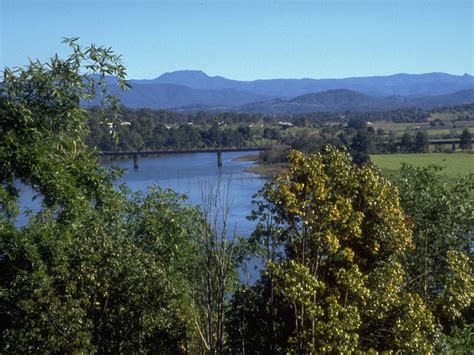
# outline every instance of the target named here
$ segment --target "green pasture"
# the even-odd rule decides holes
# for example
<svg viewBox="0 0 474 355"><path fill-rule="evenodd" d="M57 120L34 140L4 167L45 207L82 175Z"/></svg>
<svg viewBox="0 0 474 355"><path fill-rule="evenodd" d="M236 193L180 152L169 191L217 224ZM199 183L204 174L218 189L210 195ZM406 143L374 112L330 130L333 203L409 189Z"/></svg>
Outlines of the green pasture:
<svg viewBox="0 0 474 355"><path fill-rule="evenodd" d="M391 175L397 172L403 163L409 164L415 166L422 166L437 165L443 167L443 170L438 173L450 179L459 178L467 175L474 174L474 154L464 153L421 153L419 154L397 154L371 155L371 161L383 171Z"/></svg>

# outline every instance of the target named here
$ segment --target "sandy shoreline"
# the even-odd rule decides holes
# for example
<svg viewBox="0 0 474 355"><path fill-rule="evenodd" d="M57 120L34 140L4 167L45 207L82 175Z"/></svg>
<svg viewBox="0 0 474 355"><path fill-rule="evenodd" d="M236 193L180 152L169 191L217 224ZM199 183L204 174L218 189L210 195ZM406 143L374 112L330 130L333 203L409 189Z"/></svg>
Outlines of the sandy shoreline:
<svg viewBox="0 0 474 355"><path fill-rule="evenodd" d="M257 162L259 159L259 155L257 154L254 154L250 155L245 155L237 157L231 160L236 161L253 161Z"/></svg>

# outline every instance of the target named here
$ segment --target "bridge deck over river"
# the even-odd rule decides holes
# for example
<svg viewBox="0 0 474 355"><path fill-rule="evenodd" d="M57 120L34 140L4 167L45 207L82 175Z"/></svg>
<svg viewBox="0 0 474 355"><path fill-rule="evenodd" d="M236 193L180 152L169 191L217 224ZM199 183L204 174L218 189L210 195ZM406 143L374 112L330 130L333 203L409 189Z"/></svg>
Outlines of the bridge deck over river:
<svg viewBox="0 0 474 355"><path fill-rule="evenodd" d="M138 170L138 160L140 156L157 155L183 154L196 153L217 153L217 165L222 167L222 152L242 152L257 151L261 151L265 149L265 147L243 147L241 148L214 148L192 149L179 149L165 150L167 149L159 150L131 151L103 152L96 153L100 156L118 157L119 156L133 156L134 162L134 168Z"/></svg>
<svg viewBox="0 0 474 355"><path fill-rule="evenodd" d="M193 149L167 150L157 150L135 151L128 151L106 152L98 152L98 155L103 156L129 156L138 155L142 156L151 155L176 154L194 153L231 152L263 151L266 148L260 147L246 147L244 148L215 148Z"/></svg>

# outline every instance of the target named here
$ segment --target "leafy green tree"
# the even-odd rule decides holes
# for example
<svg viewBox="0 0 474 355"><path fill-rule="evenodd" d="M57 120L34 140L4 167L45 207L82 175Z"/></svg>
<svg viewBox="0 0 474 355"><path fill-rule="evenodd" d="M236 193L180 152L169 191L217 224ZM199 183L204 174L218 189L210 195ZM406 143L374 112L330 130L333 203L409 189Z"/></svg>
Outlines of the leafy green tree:
<svg viewBox="0 0 474 355"><path fill-rule="evenodd" d="M347 124L349 128L352 128L356 130L365 130L367 127L366 121L362 118L358 117L356 117L348 120Z"/></svg>
<svg viewBox="0 0 474 355"><path fill-rule="evenodd" d="M400 150L405 153L407 153L412 152L414 145L413 139L412 135L408 132L406 132L402 135L400 143Z"/></svg>
<svg viewBox="0 0 474 355"><path fill-rule="evenodd" d="M396 135L394 131L390 131L388 138L386 150L389 153L394 153L397 151L396 140Z"/></svg>
<svg viewBox="0 0 474 355"><path fill-rule="evenodd" d="M181 353L192 350L196 331L192 323L191 280L194 275L189 270L196 270L196 229L204 221L197 210L180 205L181 196L154 189L146 197L134 195L113 185L120 172L102 169L83 140L88 114L79 104L84 100L90 100L100 93L105 103L116 105L116 99L107 95L105 75L116 75L120 87L126 87L125 72L119 57L108 48L93 46L84 49L77 44L77 39L65 40L72 47L72 54L65 59L54 56L49 63L32 62L26 68L6 69L0 90L0 347L5 353L62 353L97 352L101 353L138 352ZM32 188L42 201L42 210L30 216L27 226L20 228L14 223L18 212L18 181ZM110 119L113 128L115 121L113 115Z"/></svg>
<svg viewBox="0 0 474 355"><path fill-rule="evenodd" d="M472 136L469 130L468 129L464 129L461 135L460 142L460 148L463 150L471 150L472 148Z"/></svg>
<svg viewBox="0 0 474 355"><path fill-rule="evenodd" d="M350 147L354 158L354 161L358 163L365 163L370 161L369 154L374 152L374 144L373 135L366 130L358 130L354 137L352 138L352 142Z"/></svg>
<svg viewBox="0 0 474 355"><path fill-rule="evenodd" d="M145 142L144 141L141 135L136 131L131 130L127 130L123 135L125 143L126 142L128 143L124 144L124 149L122 149L126 151L128 150L135 151L139 150L143 147Z"/></svg>
<svg viewBox="0 0 474 355"><path fill-rule="evenodd" d="M375 139L376 150L378 153L382 153L388 151L387 146L387 141L385 137L386 133L385 132L382 128L378 128L380 129L377 129Z"/></svg>
<svg viewBox="0 0 474 355"><path fill-rule="evenodd" d="M402 206L410 218L413 228L413 240L415 247L413 251L407 253L406 264L409 277L408 287L422 296L444 330L445 334L449 334L454 326L461 326L467 323L472 323L473 319L466 312L470 309L474 287L472 280L472 262L473 232L472 221L474 210L473 202L470 198L472 186L472 180L461 180L453 185L444 182L440 176L436 174L440 168L434 167L420 168L404 165L401 170L398 182Z"/></svg>
<svg viewBox="0 0 474 355"><path fill-rule="evenodd" d="M268 139L275 140L279 140L281 135L280 130L277 128L270 128L266 127L265 129L264 127L263 137Z"/></svg>
<svg viewBox="0 0 474 355"><path fill-rule="evenodd" d="M423 131L418 131L415 137L415 139L413 147L414 152L421 153L423 153L428 152L429 148L429 141L427 133Z"/></svg>
<svg viewBox="0 0 474 355"><path fill-rule="evenodd" d="M1 157L0 180L5 192L4 201L8 202L16 197L15 179L32 186L44 196L45 205L63 204L72 199L82 197L99 201L102 197L98 192L100 183L106 180L103 174L98 174L96 162L90 158L90 152L82 142L86 121L85 111L79 106L81 100L91 99L97 94L106 89L105 75L110 73L118 77L118 85L126 87L124 67L120 64L120 59L108 48L91 46L82 52L74 39L67 41L75 52L66 59L52 58L50 63L31 62L27 68L5 69L3 81L0 90L0 106L2 114L0 152ZM113 104L117 103L113 96L103 96L103 101ZM93 79L94 72L101 75L99 80Z"/></svg>
<svg viewBox="0 0 474 355"><path fill-rule="evenodd" d="M250 127L246 126L239 126L237 130L239 134L241 134L244 140L246 140L250 139L251 136L251 134L252 136Z"/></svg>
<svg viewBox="0 0 474 355"><path fill-rule="evenodd" d="M215 122L204 134L203 136L205 141L206 145L217 146L221 146L222 140L222 135L218 125Z"/></svg>
<svg viewBox="0 0 474 355"><path fill-rule="evenodd" d="M154 129L152 135L152 139L154 147L158 148L162 148L165 145L169 138L169 130L162 124L158 124Z"/></svg>

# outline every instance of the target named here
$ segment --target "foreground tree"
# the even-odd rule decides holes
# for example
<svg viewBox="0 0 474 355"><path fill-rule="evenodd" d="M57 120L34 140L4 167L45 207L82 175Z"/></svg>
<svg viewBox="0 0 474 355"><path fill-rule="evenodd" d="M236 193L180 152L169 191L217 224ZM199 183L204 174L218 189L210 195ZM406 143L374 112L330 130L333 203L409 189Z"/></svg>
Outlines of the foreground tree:
<svg viewBox="0 0 474 355"><path fill-rule="evenodd" d="M268 314L269 307L260 308L262 319L272 319L278 324L271 326L274 338L287 336L279 352L320 352L366 350L400 350L431 351L437 332L435 322L422 297L406 290L407 275L403 265L404 254L413 248L410 222L405 216L399 204L397 189L372 166L356 166L347 153L326 146L321 153L307 156L297 152L291 153L288 170L267 185L262 194L255 215L261 219L255 237L267 251L269 243L277 255L266 264L262 280L254 288L255 292L268 290L240 309L254 309L271 302L279 307L277 314ZM271 339L260 340L262 345L271 350ZM265 303L257 300L273 294L274 299ZM248 324L240 322L241 330L250 329ZM249 319L252 315L244 314L239 319ZM249 333L249 339L257 339ZM239 327L234 325L234 329L239 332Z"/></svg>
<svg viewBox="0 0 474 355"><path fill-rule="evenodd" d="M206 352L210 354L223 354L226 339L225 332L225 310L230 293L238 282L237 266L241 257L243 243L239 243L236 233L229 224L228 219L231 207L229 183L223 185L219 179L215 182L209 182L202 186L202 198L203 202L202 211L204 219L207 223L201 223L198 232L196 249L197 253L197 268L194 272L193 280L192 299L195 324L202 346L199 352Z"/></svg>
<svg viewBox="0 0 474 355"><path fill-rule="evenodd" d="M474 322L471 306L474 292L474 284L472 280L473 246L473 224L474 206L472 197L473 178L467 178L448 183L438 174L440 169L436 167L415 167L404 165L400 171L400 175L397 182L400 192L401 203L413 224L413 240L415 248L412 252L407 253L406 264L409 277L407 288L421 295L443 329L445 334L449 334L457 327L463 327Z"/></svg>
<svg viewBox="0 0 474 355"><path fill-rule="evenodd" d="M193 348L194 332L190 294L191 270L196 270L195 253L196 229L204 220L197 210L180 205L182 198L174 193L154 189L145 197L132 194L113 185L119 173L101 168L83 141L87 116L80 103L100 95L105 103L114 106L117 100L107 95L105 75L115 75L121 88L126 87L124 69L119 58L108 48L93 46L84 49L73 39L65 41L71 46L72 54L65 59L54 57L49 63L32 62L26 67L13 70L5 69L0 91L0 348L7 353L57 353L98 352L102 353L137 352L181 353ZM31 188L41 201L41 211L32 214L26 226L20 228L17 223L19 182ZM114 116L109 116L110 121L114 126Z"/></svg>

